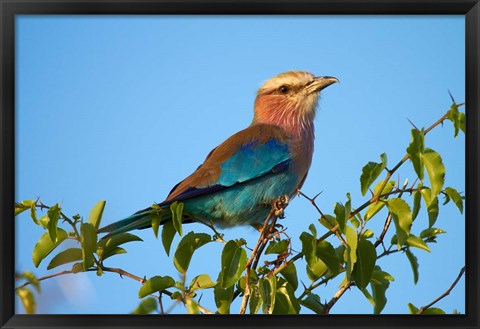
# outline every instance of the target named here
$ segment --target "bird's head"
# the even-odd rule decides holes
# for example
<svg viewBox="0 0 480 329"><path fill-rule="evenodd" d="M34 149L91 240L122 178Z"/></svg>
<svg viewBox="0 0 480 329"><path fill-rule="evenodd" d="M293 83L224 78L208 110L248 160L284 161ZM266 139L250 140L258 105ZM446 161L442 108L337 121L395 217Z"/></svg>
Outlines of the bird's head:
<svg viewBox="0 0 480 329"><path fill-rule="evenodd" d="M282 125L281 123L296 122L301 124L307 122L312 122L314 118L320 91L332 84L339 82L337 78L329 76L322 76L316 77L309 72L301 71L290 71L280 74L266 81L258 90L255 102L254 118L253 122L264 123L276 123Z"/></svg>

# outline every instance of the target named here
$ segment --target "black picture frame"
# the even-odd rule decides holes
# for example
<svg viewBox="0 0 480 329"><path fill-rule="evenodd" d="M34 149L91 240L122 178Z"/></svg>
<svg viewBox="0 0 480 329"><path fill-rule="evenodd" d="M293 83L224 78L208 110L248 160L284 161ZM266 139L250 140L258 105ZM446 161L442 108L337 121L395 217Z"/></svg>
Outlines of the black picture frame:
<svg viewBox="0 0 480 329"><path fill-rule="evenodd" d="M211 328L255 327L302 328L352 328L356 327L417 328L427 327L446 328L479 328L478 308L479 298L479 233L478 219L479 153L478 149L480 100L479 95L480 5L478 0L371 0L367 1L341 0L257 0L253 1L219 0L196 1L192 0L170 1L166 0L84 1L73 0L69 1L1 0L1 107L0 162L1 166L0 185L0 208L1 212L0 227L0 328L27 328L82 327L95 328L112 327ZM15 243L14 224L15 140L15 103L14 94L15 78L14 71L15 63L14 30L15 16L21 14L82 14L86 15L111 14L203 14L232 15L253 14L272 15L293 14L297 15L328 14L380 14L384 15L413 14L465 14L466 52L466 103L468 107L466 141L466 218L467 222L466 239L467 250L466 265L466 315L419 316L409 315L331 315L327 316L309 315L289 316L285 315L269 316L260 315L250 316L233 315L213 316L168 315L162 316L98 315L16 315L14 311L14 275Z"/></svg>

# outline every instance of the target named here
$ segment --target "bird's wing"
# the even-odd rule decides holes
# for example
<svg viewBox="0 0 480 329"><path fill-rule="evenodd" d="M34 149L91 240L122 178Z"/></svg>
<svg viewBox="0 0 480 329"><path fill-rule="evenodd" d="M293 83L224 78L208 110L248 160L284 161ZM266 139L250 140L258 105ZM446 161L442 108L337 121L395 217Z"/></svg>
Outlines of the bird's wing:
<svg viewBox="0 0 480 329"><path fill-rule="evenodd" d="M165 205L177 201L182 201L194 197L211 193L270 174L286 170L290 164L291 156L288 144L289 136L284 130L277 126L262 124L257 124L249 127L232 136L210 152L203 164L198 167L196 171L174 187L165 201L159 205Z"/></svg>

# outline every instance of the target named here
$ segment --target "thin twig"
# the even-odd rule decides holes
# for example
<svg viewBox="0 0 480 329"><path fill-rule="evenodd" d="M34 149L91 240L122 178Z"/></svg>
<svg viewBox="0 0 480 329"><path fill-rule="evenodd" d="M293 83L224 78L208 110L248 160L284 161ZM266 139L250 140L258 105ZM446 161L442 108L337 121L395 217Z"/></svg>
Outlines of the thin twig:
<svg viewBox="0 0 480 329"><path fill-rule="evenodd" d="M321 192L316 195L315 197L311 198L298 189L297 193L307 199L315 208L322 218L323 218L328 221L327 217L325 216L316 203L315 200L321 193ZM338 233L338 228L334 228L337 226L335 226L331 229L330 233L331 232L336 235L336 236L344 246L346 246L346 242L339 232Z"/></svg>
<svg viewBox="0 0 480 329"><path fill-rule="evenodd" d="M395 253L407 251L408 247L402 247L399 249L395 249L391 250L392 245L393 246L392 244L389 248L382 253L377 256L377 260L381 258Z"/></svg>
<svg viewBox="0 0 480 329"><path fill-rule="evenodd" d="M339 289L332 298L325 306L323 309L322 314L327 314L329 313L331 309L335 304L342 296L351 286L354 283L351 281L349 281Z"/></svg>
<svg viewBox="0 0 480 329"><path fill-rule="evenodd" d="M455 280L451 286L441 295L440 296L430 303L424 306L423 306L418 309L417 314L421 314L426 310L435 304L442 299L449 295L450 293L459 281L464 274L465 272L465 265L460 271L460 272Z"/></svg>
<svg viewBox="0 0 480 329"><path fill-rule="evenodd" d="M383 243L384 238L388 230L391 223L392 219L393 218L391 213L389 213L385 222L384 227L380 235L375 242L374 245L375 248L379 245Z"/></svg>
<svg viewBox="0 0 480 329"><path fill-rule="evenodd" d="M331 275L333 276L326 277L321 280L317 282L312 282L309 287L305 289L302 293L297 299L300 300L304 298L307 294L311 292L318 287L324 284L327 284L328 282L336 277L336 275ZM347 269L344 268L340 269L339 274L345 272L346 270Z"/></svg>
<svg viewBox="0 0 480 329"><path fill-rule="evenodd" d="M163 305L162 296L162 291L160 291L159 294L158 298L160 311L160 314L165 314Z"/></svg>
<svg viewBox="0 0 480 329"><path fill-rule="evenodd" d="M37 281L41 281L45 280L59 276L69 274L74 274L75 272L69 270L65 270L65 271L60 272L42 277L38 278ZM29 285L33 283L30 281L28 281L23 284L15 288L15 290L17 290ZM96 271L96 269L90 269L86 271Z"/></svg>

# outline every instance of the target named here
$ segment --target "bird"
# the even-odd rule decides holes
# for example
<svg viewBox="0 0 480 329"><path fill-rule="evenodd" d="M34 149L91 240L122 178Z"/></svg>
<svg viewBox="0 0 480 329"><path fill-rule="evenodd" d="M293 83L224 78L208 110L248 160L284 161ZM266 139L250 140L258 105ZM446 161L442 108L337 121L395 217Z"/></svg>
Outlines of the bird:
<svg viewBox="0 0 480 329"><path fill-rule="evenodd" d="M173 218L169 208L174 202L183 203L183 223L198 221L210 223L221 229L247 225L262 225L272 209L272 202L283 196L292 199L305 182L312 160L314 148L314 120L317 110L320 93L324 88L340 81L333 76L317 76L305 71L287 71L270 78L258 89L254 103L253 120L248 127L232 135L212 150L201 165L190 175L173 187L164 201L141 210L126 218L99 229L98 233L108 233L109 236L137 229L152 227L152 219L155 214L161 214L160 224L164 224Z"/></svg>

